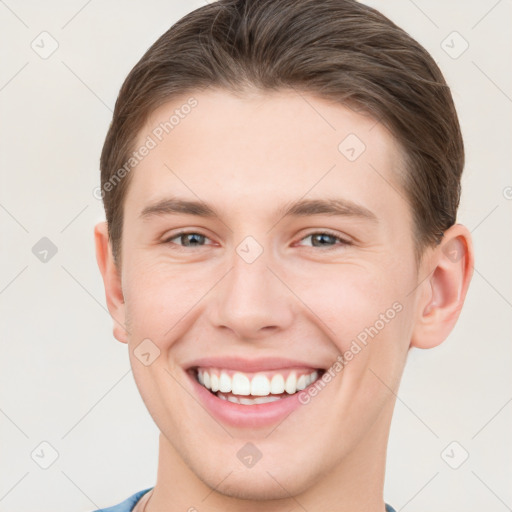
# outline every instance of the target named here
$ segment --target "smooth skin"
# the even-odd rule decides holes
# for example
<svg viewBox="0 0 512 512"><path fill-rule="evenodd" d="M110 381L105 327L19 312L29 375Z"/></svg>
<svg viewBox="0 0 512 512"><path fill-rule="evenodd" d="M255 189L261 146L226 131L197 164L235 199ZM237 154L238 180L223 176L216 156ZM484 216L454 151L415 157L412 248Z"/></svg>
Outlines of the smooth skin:
<svg viewBox="0 0 512 512"><path fill-rule="evenodd" d="M390 133L377 121L337 104L298 91L251 92L239 97L225 91L210 89L193 95L199 104L135 167L125 201L120 270L114 263L105 222L95 226L97 260L104 281L107 305L114 320L114 338L128 345L134 378L147 408L161 432L157 481L145 512L193 510L227 512L353 511L384 512L383 490L387 441L396 395L410 347L432 348L445 341L458 319L472 275L474 258L470 232L459 223L446 231L441 245L428 249L418 269L414 257L412 212L399 185L400 151ZM218 423L197 401L186 369L195 358L213 356L292 357L318 368L329 368L363 330L372 325L397 301L403 309L358 353L314 399L271 428L236 428ZM375 219L352 215L312 215L283 217L280 209L299 199L329 199L347 200L374 213ZM140 216L145 208L169 197L209 203L220 215L214 218L184 213ZM138 148L158 125L168 119L191 95L160 105L138 136ZM337 148L348 134L355 134L367 148L352 162ZM151 339L161 354L147 367L133 353L143 339ZM264 249L253 263L247 263L235 249L249 235ZM263 453L257 464L247 469L236 454L249 441ZM182 229L199 235L176 236Z"/></svg>

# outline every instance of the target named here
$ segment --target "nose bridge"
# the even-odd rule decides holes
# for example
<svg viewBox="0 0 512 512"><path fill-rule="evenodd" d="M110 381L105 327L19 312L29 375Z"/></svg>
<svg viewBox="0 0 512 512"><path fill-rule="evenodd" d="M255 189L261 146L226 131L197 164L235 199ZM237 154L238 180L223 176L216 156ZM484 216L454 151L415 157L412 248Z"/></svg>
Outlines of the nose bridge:
<svg viewBox="0 0 512 512"><path fill-rule="evenodd" d="M273 274L268 267L275 266L270 251L266 251L253 237L246 237L235 249L231 259L231 269L215 294L215 314L213 320L216 326L224 326L237 333L241 337L248 338L260 336L263 330L285 328L291 323L293 315L291 299L286 293L285 287Z"/></svg>

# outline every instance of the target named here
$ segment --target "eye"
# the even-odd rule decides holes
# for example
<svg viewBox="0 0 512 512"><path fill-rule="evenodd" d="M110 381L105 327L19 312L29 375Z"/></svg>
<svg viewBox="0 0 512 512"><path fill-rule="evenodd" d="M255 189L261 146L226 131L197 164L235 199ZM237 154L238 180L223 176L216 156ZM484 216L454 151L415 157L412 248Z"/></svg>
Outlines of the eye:
<svg viewBox="0 0 512 512"><path fill-rule="evenodd" d="M311 239L310 247L323 247L329 249L334 248L338 245L350 245L353 243L329 232L323 231L321 232L313 232L302 238L300 241ZM170 243L182 247L195 247L207 245L212 245L205 243L209 238L200 233L189 231L190 232L182 231L164 240L163 243L166 244ZM178 244L174 241L178 239Z"/></svg>
<svg viewBox="0 0 512 512"><path fill-rule="evenodd" d="M332 233L323 231L321 232L314 232L309 234L301 239L300 241L303 241L307 239L311 239L310 247L324 247L328 249L335 248L337 244L336 242L343 246L350 245L353 243L340 237Z"/></svg>
<svg viewBox="0 0 512 512"><path fill-rule="evenodd" d="M204 242L209 239L206 236L196 232L188 232L182 231L168 238L163 241L164 244L170 243L184 247L196 247L205 245ZM181 243L176 244L173 240L179 239Z"/></svg>

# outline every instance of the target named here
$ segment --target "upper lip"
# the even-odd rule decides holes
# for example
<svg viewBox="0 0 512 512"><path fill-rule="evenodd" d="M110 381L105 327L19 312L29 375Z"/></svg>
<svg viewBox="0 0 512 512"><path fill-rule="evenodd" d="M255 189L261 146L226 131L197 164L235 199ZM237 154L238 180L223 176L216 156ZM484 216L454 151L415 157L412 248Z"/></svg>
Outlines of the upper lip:
<svg viewBox="0 0 512 512"><path fill-rule="evenodd" d="M248 372L269 371L290 368L300 368L323 369L319 366L315 366L308 362L292 359L276 357L271 357L247 359L239 357L228 356L224 357L213 357L201 358L193 361L186 365L186 369L190 369L198 367L210 367L222 369L243 371Z"/></svg>

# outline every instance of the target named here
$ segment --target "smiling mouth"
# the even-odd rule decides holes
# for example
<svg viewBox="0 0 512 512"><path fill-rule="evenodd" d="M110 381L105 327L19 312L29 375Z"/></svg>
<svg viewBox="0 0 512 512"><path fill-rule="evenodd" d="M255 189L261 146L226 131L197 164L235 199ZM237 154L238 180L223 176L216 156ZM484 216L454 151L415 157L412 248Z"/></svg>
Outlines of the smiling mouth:
<svg viewBox="0 0 512 512"><path fill-rule="evenodd" d="M295 369L287 369L264 372L251 373L215 368L209 368L194 367L189 370L199 383L220 399L243 405L251 405L268 403L284 399L301 391L314 383L321 378L326 370L320 368L316 369L307 368Z"/></svg>

